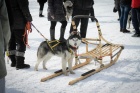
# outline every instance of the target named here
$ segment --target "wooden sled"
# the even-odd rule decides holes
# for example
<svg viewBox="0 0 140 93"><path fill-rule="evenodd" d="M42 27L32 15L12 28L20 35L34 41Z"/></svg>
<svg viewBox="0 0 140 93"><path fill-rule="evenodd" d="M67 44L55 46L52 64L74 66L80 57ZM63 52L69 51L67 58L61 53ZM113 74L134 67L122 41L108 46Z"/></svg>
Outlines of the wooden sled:
<svg viewBox="0 0 140 93"><path fill-rule="evenodd" d="M92 18L96 21L96 25L98 30L98 38L83 38L82 40L86 45L86 53L78 54L75 55L77 56L75 62L76 60L76 63L74 67L78 66L84 63L79 63L77 62L81 59L86 59L86 62L85 60L84 64L88 64L89 63L93 60L94 60L100 64L99 68L93 69L82 74L80 77L73 80L69 82L69 85L71 85L90 76L104 69L109 67L115 63L118 59L121 53L124 48L123 46L118 44L114 44L110 42L109 42L103 38L101 31L100 26L97 19L91 16L79 15L74 17L72 22L73 28L74 29L76 30L76 27L74 21L77 18ZM108 56L109 58L110 56L110 60L108 64L104 64L103 59ZM96 47L90 50L89 49L89 44L94 44L94 46L96 45ZM95 43L96 41L96 44Z"/></svg>
<svg viewBox="0 0 140 93"><path fill-rule="evenodd" d="M116 44L111 43L104 39L101 32L100 26L97 19L92 16L80 15L76 15L78 16L74 16L72 20L72 24L74 32L75 31L77 31L77 29L75 25L75 19L78 18L92 18L96 21L96 25L98 30L98 38L82 38L82 41L85 42L86 46L86 53L79 54L75 53L75 65L73 66L73 70L77 69L78 68L82 67L88 64L93 60L94 60L100 64L100 66L99 67L95 69L91 69L91 70L84 73L78 78L75 79L69 82L69 85L73 85L73 84L90 76L104 69L109 67L115 63L118 59L121 53L124 48L122 45ZM43 82L47 80L51 79L58 76L62 74L62 70L59 70L50 75L46 77L43 77L41 80L41 82ZM110 57L110 60L108 64L104 64L103 60L105 56L106 58L107 56ZM96 45L97 46L96 47L90 50L89 49L89 45L92 44ZM85 59L85 62L78 62L82 59ZM96 41L96 44L95 43Z"/></svg>

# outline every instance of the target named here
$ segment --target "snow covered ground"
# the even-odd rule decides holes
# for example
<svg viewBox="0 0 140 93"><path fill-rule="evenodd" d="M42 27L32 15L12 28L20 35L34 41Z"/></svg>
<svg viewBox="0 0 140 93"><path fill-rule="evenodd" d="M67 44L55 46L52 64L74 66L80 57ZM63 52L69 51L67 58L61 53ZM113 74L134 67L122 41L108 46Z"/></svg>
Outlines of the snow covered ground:
<svg viewBox="0 0 140 93"><path fill-rule="evenodd" d="M17 70L14 68L10 67L10 64L6 64L8 73L6 77L6 93L140 93L140 38L135 38L130 36L134 34L132 24L130 29L132 32L128 34L129 33L121 33L119 30L119 22L117 21L118 17L118 13L113 13L114 1L115 0L94 0L95 2L94 8L95 10L95 15L98 20L100 24L102 33L104 38L109 41L116 44L123 44L125 48L122 52L117 62L112 66L96 74L91 76L86 79L79 82L73 85L68 85L68 82L74 79L79 76L86 71L90 70L94 66L93 62L79 69L75 70L76 74L67 76L62 75L55 78L47 81L45 82L40 82L40 79L45 76L49 75L55 71L61 69L61 59L57 57L53 57L53 58L49 60L47 64L48 70L44 70L42 69L42 65L40 63L39 70L40 71L34 71L34 66L36 62L36 55L37 49L39 45L44 39L33 27L33 31L29 36L29 44L31 48L27 48L26 54L25 57L26 57L25 62L31 65L30 69ZM29 0L30 5L30 9L33 19L33 23L43 35L49 39L50 38L49 33L50 22L48 21L47 20L47 3L45 4L44 13L42 13L46 16L43 18L39 18L38 16L39 4L35 1L37 0ZM96 36L97 32L97 30L95 22L91 22L89 19L89 23L87 37L91 37ZM56 38L59 39L60 30L60 23L58 23L56 27ZM66 39L69 35L70 21L69 20L65 35ZM85 45L81 44L80 48L79 46L79 51L82 52L85 50Z"/></svg>

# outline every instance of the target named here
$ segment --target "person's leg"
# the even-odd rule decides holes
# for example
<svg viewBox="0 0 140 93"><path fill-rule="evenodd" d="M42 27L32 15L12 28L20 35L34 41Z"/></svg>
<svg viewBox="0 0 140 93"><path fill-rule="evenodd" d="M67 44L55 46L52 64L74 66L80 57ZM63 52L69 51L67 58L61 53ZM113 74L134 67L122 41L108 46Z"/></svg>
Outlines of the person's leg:
<svg viewBox="0 0 140 93"><path fill-rule="evenodd" d="M55 27L57 23L56 21L51 21L50 24L51 22L50 31L50 40L55 40Z"/></svg>
<svg viewBox="0 0 140 93"><path fill-rule="evenodd" d="M89 18L81 18L81 20L80 33L82 38L86 38L87 29L88 25L88 22ZM89 15L90 11L91 10L87 11L89 10L85 10L81 12L83 13L81 14L85 15Z"/></svg>
<svg viewBox="0 0 140 93"><path fill-rule="evenodd" d="M16 29L18 30L14 30L15 34L16 41L17 45L16 58L16 63L17 61L16 67L17 71L18 69L29 68L30 68L30 65L26 64L25 64L24 60L25 60L24 54L25 56L26 46L25 44L26 38L24 38L24 35L23 37L25 30L26 29Z"/></svg>
<svg viewBox="0 0 140 93"><path fill-rule="evenodd" d="M58 40L63 41L65 42L67 40L64 38L65 30L67 25L67 21L60 21L60 22L62 25L60 29L60 39Z"/></svg>
<svg viewBox="0 0 140 93"><path fill-rule="evenodd" d="M140 14L138 10L137 9L133 9L132 7L132 23L135 30L135 34L131 36L134 37L138 37L136 36L140 35L139 22L140 18Z"/></svg>
<svg viewBox="0 0 140 93"><path fill-rule="evenodd" d="M5 78L1 78L3 79L0 79L0 93L5 93Z"/></svg>
<svg viewBox="0 0 140 93"><path fill-rule="evenodd" d="M44 15L42 15L44 6L44 3L39 3L40 6L39 11L39 17L44 17Z"/></svg>
<svg viewBox="0 0 140 93"><path fill-rule="evenodd" d="M16 61L15 56L16 52L16 48L15 35L14 31L11 31L11 36L8 47L9 54L8 57L10 58L11 62L11 67L15 67L16 65Z"/></svg>
<svg viewBox="0 0 140 93"><path fill-rule="evenodd" d="M139 32L140 30L140 9L137 9L137 13L139 25Z"/></svg>
<svg viewBox="0 0 140 93"><path fill-rule="evenodd" d="M87 29L88 25L88 18L82 18L81 21L80 33L82 38L86 38Z"/></svg>
<svg viewBox="0 0 140 93"><path fill-rule="evenodd" d="M123 25L123 30L126 31L128 31L126 29L128 16L129 12L131 8L131 7L127 5L127 6L124 7L124 12Z"/></svg>
<svg viewBox="0 0 140 93"><path fill-rule="evenodd" d="M122 33L123 23L124 11L124 6L122 5L120 5L121 14L120 19L120 30Z"/></svg>

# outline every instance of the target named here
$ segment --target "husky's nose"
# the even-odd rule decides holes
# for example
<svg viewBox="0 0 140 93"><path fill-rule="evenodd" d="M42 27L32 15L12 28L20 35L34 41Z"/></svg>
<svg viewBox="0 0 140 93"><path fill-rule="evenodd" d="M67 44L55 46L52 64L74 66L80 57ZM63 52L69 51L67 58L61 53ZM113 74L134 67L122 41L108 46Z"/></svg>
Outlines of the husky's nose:
<svg viewBox="0 0 140 93"><path fill-rule="evenodd" d="M77 46L77 43L74 43L75 46Z"/></svg>

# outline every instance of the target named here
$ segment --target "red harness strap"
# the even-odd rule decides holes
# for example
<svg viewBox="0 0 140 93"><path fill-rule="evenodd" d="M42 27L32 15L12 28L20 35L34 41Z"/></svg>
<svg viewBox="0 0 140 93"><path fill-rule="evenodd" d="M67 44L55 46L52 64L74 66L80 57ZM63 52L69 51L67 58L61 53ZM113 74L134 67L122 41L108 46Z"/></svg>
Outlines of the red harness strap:
<svg viewBox="0 0 140 93"><path fill-rule="evenodd" d="M30 48L29 44L28 43L28 34L32 32L31 23L29 22L27 22L25 27L25 31L23 37L24 44Z"/></svg>

